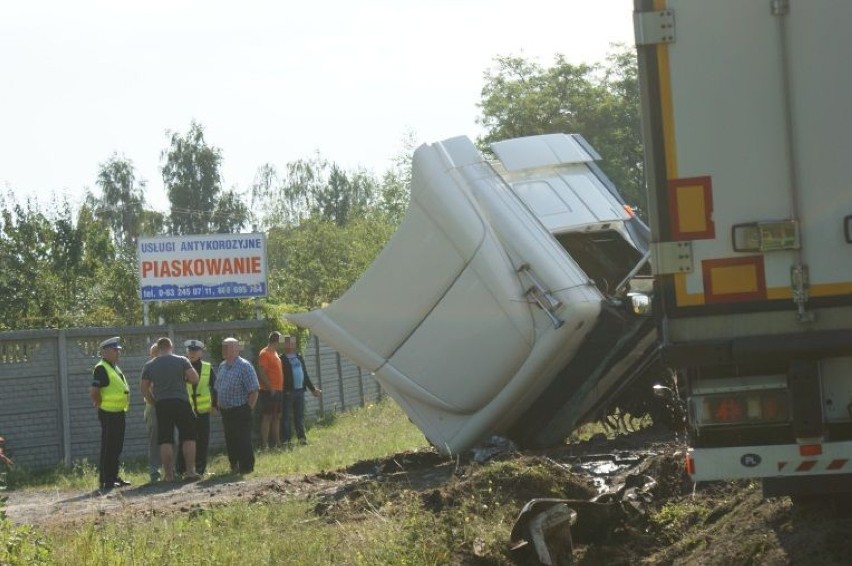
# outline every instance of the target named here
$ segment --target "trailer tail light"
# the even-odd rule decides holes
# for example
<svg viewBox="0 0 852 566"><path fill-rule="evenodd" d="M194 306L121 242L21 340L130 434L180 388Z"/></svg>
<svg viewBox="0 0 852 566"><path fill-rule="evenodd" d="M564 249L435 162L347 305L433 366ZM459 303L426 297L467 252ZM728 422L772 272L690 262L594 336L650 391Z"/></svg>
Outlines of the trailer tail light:
<svg viewBox="0 0 852 566"><path fill-rule="evenodd" d="M695 462L691 455L687 455L685 463L686 473L691 476L695 474Z"/></svg>
<svg viewBox="0 0 852 566"><path fill-rule="evenodd" d="M698 396L694 398L692 406L696 408L696 417L699 425L726 425L749 424L762 424L788 421L790 412L788 392L785 388L778 390L742 391L724 394Z"/></svg>
<svg viewBox="0 0 852 566"><path fill-rule="evenodd" d="M757 222L733 225L732 230L733 251L742 252L765 252L783 250L800 249L800 239L798 222L791 220L783 220L785 221Z"/></svg>
<svg viewBox="0 0 852 566"><path fill-rule="evenodd" d="M799 447L800 456L807 457L818 456L822 454L822 448L821 444L800 444Z"/></svg>

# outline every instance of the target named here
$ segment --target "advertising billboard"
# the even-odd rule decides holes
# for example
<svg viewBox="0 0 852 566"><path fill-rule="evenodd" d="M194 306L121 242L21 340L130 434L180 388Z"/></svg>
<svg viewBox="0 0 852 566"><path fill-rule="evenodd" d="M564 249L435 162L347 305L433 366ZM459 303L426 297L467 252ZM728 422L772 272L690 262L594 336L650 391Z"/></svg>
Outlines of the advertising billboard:
<svg viewBox="0 0 852 566"><path fill-rule="evenodd" d="M177 236L163 236L151 238L140 238L138 242L138 271L140 283L140 296L143 301L193 300L262 297L267 295L267 261L265 235L261 233Z"/></svg>

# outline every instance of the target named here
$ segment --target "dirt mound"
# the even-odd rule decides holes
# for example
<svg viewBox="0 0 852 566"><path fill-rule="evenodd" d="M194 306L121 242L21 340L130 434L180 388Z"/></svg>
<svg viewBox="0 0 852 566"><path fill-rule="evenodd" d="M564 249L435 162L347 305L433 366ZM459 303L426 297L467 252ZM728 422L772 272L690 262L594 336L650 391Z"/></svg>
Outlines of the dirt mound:
<svg viewBox="0 0 852 566"><path fill-rule="evenodd" d="M531 499L544 497L587 500L597 493L587 479L572 473L569 468L554 461L536 456L530 457L522 457L483 465L473 464L462 470L455 481L423 495L424 508L436 513L458 506L468 496L472 493L480 494L479 500L484 505L494 506L509 505L521 506Z"/></svg>

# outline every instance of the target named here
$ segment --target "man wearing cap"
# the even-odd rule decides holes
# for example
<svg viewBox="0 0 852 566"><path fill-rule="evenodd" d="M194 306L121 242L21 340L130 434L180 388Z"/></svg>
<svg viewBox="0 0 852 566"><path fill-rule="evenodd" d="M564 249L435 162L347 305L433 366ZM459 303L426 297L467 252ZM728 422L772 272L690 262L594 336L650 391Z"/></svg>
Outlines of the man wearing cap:
<svg viewBox="0 0 852 566"><path fill-rule="evenodd" d="M90 397L94 405L98 410L98 417L101 428L101 439L99 463L99 487L102 492L117 487L131 484L119 477L119 460L123 447L125 432L125 414L128 410L130 402L128 382L118 366L121 350L120 337L112 337L100 343L100 360L93 369L93 379L90 389Z"/></svg>
<svg viewBox="0 0 852 566"><path fill-rule="evenodd" d="M196 418L196 473L203 475L206 470L210 428L210 413L216 406L215 396L212 392L216 377L211 364L201 359L205 344L199 340L191 339L185 341L186 356L199 376L199 381L195 385L187 383L186 387ZM178 452L176 471L182 475L185 470L185 463L182 450Z"/></svg>
<svg viewBox="0 0 852 566"><path fill-rule="evenodd" d="M200 479L195 469L196 435L196 422L187 392L186 383L197 384L199 376L187 358L173 354L173 344L167 336L157 340L158 356L143 365L141 387L143 395L149 402L154 403L157 417L158 440L165 481L174 481L173 465L174 457L174 431L177 427L180 442L188 469L185 478L195 480Z"/></svg>
<svg viewBox="0 0 852 566"><path fill-rule="evenodd" d="M268 337L268 344L258 354L258 377L260 385L259 401L262 413L260 433L262 449L269 447L271 442L271 446L279 446L279 434L283 397L283 374L282 363L277 351L281 334L274 330Z"/></svg>
<svg viewBox="0 0 852 566"><path fill-rule="evenodd" d="M222 361L217 370L217 378L214 389L217 395L217 405L222 418L227 453L232 473L249 473L253 471L255 461L252 443L252 410L258 398L259 383L254 368L250 362L239 356L240 344L236 338L229 337L222 341Z"/></svg>

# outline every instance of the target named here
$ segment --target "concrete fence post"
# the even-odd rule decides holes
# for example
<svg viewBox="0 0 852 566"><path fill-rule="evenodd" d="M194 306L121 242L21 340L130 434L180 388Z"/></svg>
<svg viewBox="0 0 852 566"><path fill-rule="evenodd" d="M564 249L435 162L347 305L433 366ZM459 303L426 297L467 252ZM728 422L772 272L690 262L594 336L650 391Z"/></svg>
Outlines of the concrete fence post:
<svg viewBox="0 0 852 566"><path fill-rule="evenodd" d="M57 352L58 370L57 374L59 382L60 402L60 407L62 430L63 459L66 466L70 467L72 462L71 445L71 425L69 379L67 360L67 341L65 329L60 329L58 333L57 342Z"/></svg>
<svg viewBox="0 0 852 566"><path fill-rule="evenodd" d="M315 359L314 357L317 384L315 385L321 390L323 390L323 384L321 367L320 356L320 346L318 337L312 334L311 339L314 343ZM319 400L320 414L325 415L324 404L324 397L320 395Z"/></svg>
<svg viewBox="0 0 852 566"><path fill-rule="evenodd" d="M345 411L346 407L345 398L345 393L343 377L341 357L339 352L335 352L336 358L336 366L338 378L338 383L339 395L341 406L341 411Z"/></svg>

